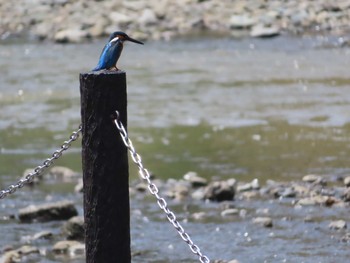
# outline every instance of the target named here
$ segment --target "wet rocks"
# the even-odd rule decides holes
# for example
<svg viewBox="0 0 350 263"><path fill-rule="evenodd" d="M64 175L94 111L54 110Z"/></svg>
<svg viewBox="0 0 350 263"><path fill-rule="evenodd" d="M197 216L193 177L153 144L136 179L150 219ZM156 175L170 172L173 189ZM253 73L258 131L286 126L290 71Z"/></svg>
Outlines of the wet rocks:
<svg viewBox="0 0 350 263"><path fill-rule="evenodd" d="M78 214L76 209L73 203L69 201L60 201L62 202L51 203L40 205L31 205L25 208L19 210L18 214L20 221L25 222L40 221L40 222L56 220L63 220L68 219Z"/></svg>
<svg viewBox="0 0 350 263"><path fill-rule="evenodd" d="M63 233L67 238L69 240L84 240L84 234L85 236L84 227L84 218L81 216L75 216L71 218L64 224L63 229Z"/></svg>
<svg viewBox="0 0 350 263"><path fill-rule="evenodd" d="M204 199L208 199L208 200L221 202L222 201L229 201L234 199L236 188L237 181L234 179L230 179L226 181L219 181L210 183L205 189L204 192Z"/></svg>
<svg viewBox="0 0 350 263"><path fill-rule="evenodd" d="M83 243L76 241L69 241L63 240L65 241L60 241L55 244L52 249L52 251L56 254L68 254L72 256L83 255L85 254L85 246Z"/></svg>
<svg viewBox="0 0 350 263"><path fill-rule="evenodd" d="M344 178L343 182L346 187L350 187L350 176L348 176Z"/></svg>
<svg viewBox="0 0 350 263"><path fill-rule="evenodd" d="M4 253L0 258L0 262L3 263L9 263L22 262L22 257L26 255L33 254L39 254L39 250L38 248L33 246L26 245L14 250L10 250Z"/></svg>
<svg viewBox="0 0 350 263"><path fill-rule="evenodd" d="M273 226L273 222L272 218L268 217L258 217L254 218L252 222L255 224L262 225L260 226L268 227L268 228Z"/></svg>
<svg viewBox="0 0 350 263"><path fill-rule="evenodd" d="M184 175L184 179L190 182L192 186L193 187L197 187L206 186L208 183L206 179L202 177L198 176L199 175L195 172L191 171Z"/></svg>
<svg viewBox="0 0 350 263"><path fill-rule="evenodd" d="M328 226L331 230L332 229L338 230L345 229L347 228L347 225L345 221L343 220L336 220L331 222L330 223Z"/></svg>

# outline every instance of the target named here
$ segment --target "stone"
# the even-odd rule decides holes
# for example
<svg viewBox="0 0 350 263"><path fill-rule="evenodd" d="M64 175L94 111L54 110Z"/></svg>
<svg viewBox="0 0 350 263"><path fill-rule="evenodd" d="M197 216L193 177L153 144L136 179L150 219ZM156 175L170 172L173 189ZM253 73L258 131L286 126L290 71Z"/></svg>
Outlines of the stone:
<svg viewBox="0 0 350 263"><path fill-rule="evenodd" d="M75 216L71 218L63 225L63 233L69 241L70 240L84 240L85 233L84 222L84 218L81 216Z"/></svg>
<svg viewBox="0 0 350 263"><path fill-rule="evenodd" d="M80 29L76 29L72 28L73 29L64 29L60 31L57 32L53 37L55 42L60 43L79 43L83 41L84 39L88 38L88 32Z"/></svg>
<svg viewBox="0 0 350 263"><path fill-rule="evenodd" d="M21 262L21 257L20 253L16 250L12 250L4 253L0 258L0 262L3 263L12 263Z"/></svg>
<svg viewBox="0 0 350 263"><path fill-rule="evenodd" d="M133 21L133 17L129 16L131 15L126 15L126 14L114 11L115 12L110 12L108 16L111 21L114 25L116 27L124 27L131 23Z"/></svg>
<svg viewBox="0 0 350 263"><path fill-rule="evenodd" d="M347 225L345 221L343 220L336 220L331 222L330 223L328 226L331 230L332 229L338 230L345 229L347 228Z"/></svg>
<svg viewBox="0 0 350 263"><path fill-rule="evenodd" d="M65 220L77 215L78 214L77 210L72 202L68 201L60 201L60 202L44 204L42 205L31 205L25 208L19 209L18 215L21 222L28 222L37 221L42 222L56 220Z"/></svg>
<svg viewBox="0 0 350 263"><path fill-rule="evenodd" d="M346 187L350 187L350 176L348 176L344 178L343 182Z"/></svg>
<svg viewBox="0 0 350 263"><path fill-rule="evenodd" d="M39 249L37 247L26 245L23 246L17 249L17 250L20 255L26 255L34 253L39 253Z"/></svg>
<svg viewBox="0 0 350 263"><path fill-rule="evenodd" d="M308 197L300 199L296 204L302 206L323 205L326 206L331 206L334 204L339 202L339 200L333 197L328 196L316 195L317 196Z"/></svg>
<svg viewBox="0 0 350 263"><path fill-rule="evenodd" d="M75 185L74 190L75 193L82 193L84 188L83 185L83 179L81 178L77 181L79 182Z"/></svg>
<svg viewBox="0 0 350 263"><path fill-rule="evenodd" d="M252 17L250 15L244 14L242 15L232 15L229 21L230 28L233 29L246 29L252 27L256 22L256 20Z"/></svg>
<svg viewBox="0 0 350 263"><path fill-rule="evenodd" d="M318 175L310 174L309 175L305 175L302 179L302 181L309 183L316 183L321 181L322 179L322 177Z"/></svg>
<svg viewBox="0 0 350 263"><path fill-rule="evenodd" d="M254 179L253 181L252 179L252 182L241 185L238 185L237 187L237 191L239 192L243 192L248 191L261 189L260 188L258 179Z"/></svg>
<svg viewBox="0 0 350 263"><path fill-rule="evenodd" d="M258 224L263 226L266 227L272 227L273 225L273 220L269 217L256 217L258 218L254 218L253 221L254 224Z"/></svg>
<svg viewBox="0 0 350 263"><path fill-rule="evenodd" d="M341 196L342 199L346 202L350 202L350 188L346 188L343 192Z"/></svg>
<svg viewBox="0 0 350 263"><path fill-rule="evenodd" d="M31 239L34 240L45 239L47 240L52 238L53 237L53 233L49 231L43 231L39 232L34 235L33 235Z"/></svg>
<svg viewBox="0 0 350 263"><path fill-rule="evenodd" d="M250 33L251 38L252 37L259 38L268 38L275 37L279 35L280 35L280 30L278 27L274 26L269 26L269 27L262 25L257 25L253 27Z"/></svg>
<svg viewBox="0 0 350 263"><path fill-rule="evenodd" d="M141 27L147 27L145 26L155 25L157 21L157 18L153 10L151 9L144 9L140 17L137 20Z"/></svg>
<svg viewBox="0 0 350 263"><path fill-rule="evenodd" d="M221 212L221 216L224 217L230 216L234 216L239 214L239 210L234 208L230 208L232 209L227 209Z"/></svg>
<svg viewBox="0 0 350 263"><path fill-rule="evenodd" d="M207 199L211 201L219 201L217 202L226 201L230 201L234 199L236 189L236 185L237 183L235 179L230 179L226 181L219 181L210 183L205 189L204 192L204 199Z"/></svg>
<svg viewBox="0 0 350 263"><path fill-rule="evenodd" d="M68 254L72 256L77 255L84 255L85 251L85 246L83 243L76 241L71 241L63 240L65 241L60 241L55 244L52 249L52 251L56 254Z"/></svg>
<svg viewBox="0 0 350 263"><path fill-rule="evenodd" d="M183 176L185 180L190 182L192 186L193 187L197 187L206 186L208 182L207 181L206 179L201 177L195 172L190 171Z"/></svg>

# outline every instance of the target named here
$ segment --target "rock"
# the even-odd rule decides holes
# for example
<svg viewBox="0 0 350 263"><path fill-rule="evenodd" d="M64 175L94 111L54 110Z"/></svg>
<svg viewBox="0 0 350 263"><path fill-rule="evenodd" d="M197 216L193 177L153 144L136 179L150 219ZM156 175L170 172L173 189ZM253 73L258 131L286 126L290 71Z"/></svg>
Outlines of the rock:
<svg viewBox="0 0 350 263"><path fill-rule="evenodd" d="M301 199L295 204L303 206L317 205L320 205L331 206L335 203L337 203L340 201L336 199L336 198L328 196L316 195L317 196L308 197Z"/></svg>
<svg viewBox="0 0 350 263"><path fill-rule="evenodd" d="M33 177L33 181L30 184L30 185L39 183L42 179L43 178L42 174L38 174L40 175L36 175ZM23 174L22 178L24 179L27 175L32 174L34 173L34 169L32 168L27 168L23 173Z"/></svg>
<svg viewBox="0 0 350 263"><path fill-rule="evenodd" d="M251 38L252 37L261 38L266 38L275 37L279 35L280 34L280 30L278 27L274 26L266 27L268 26L261 25L257 25L253 27L250 33Z"/></svg>
<svg viewBox="0 0 350 263"><path fill-rule="evenodd" d="M190 182L192 186L193 187L197 187L206 186L207 184L207 180L204 178L198 176L196 172L194 172L190 171L184 175L184 178L185 180Z"/></svg>
<svg viewBox="0 0 350 263"><path fill-rule="evenodd" d="M348 176L344 178L343 182L346 187L350 187L350 176Z"/></svg>
<svg viewBox="0 0 350 263"><path fill-rule="evenodd" d="M68 201L63 201L59 202L40 205L31 205L23 209L19 209L19 213L18 215L21 222L41 221L42 222L46 221L59 220L65 220L77 215L78 213L72 202Z"/></svg>
<svg viewBox="0 0 350 263"><path fill-rule="evenodd" d="M50 169L49 175L56 178L65 178L67 179L79 176L79 173L75 172L71 169L66 167L60 166L54 166L54 167Z"/></svg>
<svg viewBox="0 0 350 263"><path fill-rule="evenodd" d="M341 197L345 202L350 202L350 188L346 188L342 194Z"/></svg>
<svg viewBox="0 0 350 263"><path fill-rule="evenodd" d="M196 200L201 200L205 199L205 194L204 190L205 190L204 188L200 188L198 189L191 194L191 197Z"/></svg>
<svg viewBox="0 0 350 263"><path fill-rule="evenodd" d="M203 212L196 212L198 213L193 213L191 217L195 220L203 220L207 215L207 213Z"/></svg>
<svg viewBox="0 0 350 263"><path fill-rule="evenodd" d="M253 221L254 224L258 224L261 225L265 227L271 227L273 226L273 222L271 218L269 217L256 217L258 218L254 218Z"/></svg>
<svg viewBox="0 0 350 263"><path fill-rule="evenodd" d="M334 221L330 222L331 223L327 226L331 229L334 229L339 230L348 228L347 227L347 225L345 221L343 220L338 220Z"/></svg>
<svg viewBox="0 0 350 263"><path fill-rule="evenodd" d="M84 244L77 241L58 241L53 247L52 251L57 254L68 254L72 256L80 255L84 255L85 251L85 246Z"/></svg>
<svg viewBox="0 0 350 263"><path fill-rule="evenodd" d="M124 27L131 23L133 21L133 17L132 17L129 15L124 14L119 12L111 12L108 17L112 22L114 25L114 27Z"/></svg>
<svg viewBox="0 0 350 263"><path fill-rule="evenodd" d="M21 256L17 250L12 250L4 253L0 258L0 262L3 263L14 263L21 262Z"/></svg>
<svg viewBox="0 0 350 263"><path fill-rule="evenodd" d="M230 208L232 209L227 209L221 212L221 216L224 217L237 215L239 214L239 210L234 208Z"/></svg>
<svg viewBox="0 0 350 263"><path fill-rule="evenodd" d="M234 179L230 179L226 181L219 181L210 183L205 189L204 192L204 199L207 199L213 201L230 201L234 199L236 189L236 180Z"/></svg>
<svg viewBox="0 0 350 263"><path fill-rule="evenodd" d="M63 229L63 233L67 238L69 240L84 240L85 233L84 226L84 218L81 216L75 216L71 218L64 224Z"/></svg>
<svg viewBox="0 0 350 263"><path fill-rule="evenodd" d="M246 29L252 27L256 22L256 20L249 15L245 14L241 15L232 15L229 21L230 28L233 29Z"/></svg>
<svg viewBox="0 0 350 263"><path fill-rule="evenodd" d="M79 179L77 184L76 184L74 188L74 192L78 193L82 193L84 188L83 185L83 180L81 179Z"/></svg>
<svg viewBox="0 0 350 263"><path fill-rule="evenodd" d="M39 249L38 248L33 246L26 245L24 246L23 246L17 249L18 253L21 255L26 255L34 253L39 253Z"/></svg>
<svg viewBox="0 0 350 263"><path fill-rule="evenodd" d="M188 183L187 183L183 181L179 181L169 186L168 192L165 194L170 198L172 198L178 200L182 200L186 198L189 194L190 187L189 187Z"/></svg>
<svg viewBox="0 0 350 263"><path fill-rule="evenodd" d="M252 179L252 182L241 185L238 185L237 187L237 191L239 192L243 192L248 191L261 189L260 188L258 179L254 179L253 181Z"/></svg>
<svg viewBox="0 0 350 263"><path fill-rule="evenodd" d="M44 239L51 239L53 237L53 233L49 231L42 231L38 233L37 233L34 235L33 235L31 239L33 240Z"/></svg>
<svg viewBox="0 0 350 263"><path fill-rule="evenodd" d="M310 174L309 175L305 175L302 179L304 182L311 183L317 183L322 181L322 177L318 175Z"/></svg>
<svg viewBox="0 0 350 263"><path fill-rule="evenodd" d="M151 9L144 9L141 15L137 20L141 27L144 27L154 25L157 23L157 18L153 10Z"/></svg>
<svg viewBox="0 0 350 263"><path fill-rule="evenodd" d="M11 250L4 253L0 258L0 262L3 263L13 263L22 262L22 257L25 255L27 255L35 253L39 253L39 249L33 246L25 245L15 250Z"/></svg>
<svg viewBox="0 0 350 263"><path fill-rule="evenodd" d="M74 29L65 29L57 32L54 36L54 41L58 43L77 43L81 42L85 39L88 38L88 33L85 31L80 29L76 29L72 28Z"/></svg>

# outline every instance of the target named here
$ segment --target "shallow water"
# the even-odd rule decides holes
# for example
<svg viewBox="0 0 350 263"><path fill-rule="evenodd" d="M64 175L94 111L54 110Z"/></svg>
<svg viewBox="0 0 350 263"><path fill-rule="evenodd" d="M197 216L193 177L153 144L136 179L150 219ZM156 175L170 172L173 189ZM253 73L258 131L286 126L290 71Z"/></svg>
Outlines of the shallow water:
<svg viewBox="0 0 350 263"><path fill-rule="evenodd" d="M150 42L143 46L128 44L118 66L127 71L128 82L129 122L130 135L149 169L161 178L180 178L189 170L197 171L202 177L218 179L234 177L243 182L258 178L262 183L268 179L287 181L299 179L305 174L314 173L336 178L349 174L350 96L348 92L349 85L350 48L323 48L325 38L300 38L283 37L269 40L235 39L184 39L172 42ZM26 168L37 166L57 148L80 123L80 106L78 73L87 71L94 67L104 42L99 41L77 45L58 45L46 43L8 43L0 45L0 183L1 189L18 179ZM222 219L217 204L190 203L188 212L182 204L173 203L182 219L195 212L207 211L213 215L204 222L191 221L185 225L204 251L212 258L238 259L242 262L331 262L335 256L342 263L348 255L348 245L338 241L342 233L330 234L326 223L333 218L348 218L348 212L340 209L314 207L296 211L288 203L267 200L259 202L236 201L235 205L250 212L259 207L269 207L273 218L278 222L273 229L267 230L251 224L248 212L248 218ZM133 214L132 223L133 250L146 252L141 258L135 257L135 262L191 262L193 257L155 207L154 201L132 200L132 209L142 212ZM81 215L82 196L73 194L74 183L47 181L34 188L25 188L11 197L1 201L0 215L17 214L18 209L30 204L69 199L76 201ZM21 237L34 234L44 227L58 234L60 223L32 224L18 224L17 220L0 220L1 247L12 243L15 247L25 242ZM57 164L81 171L80 142L76 142ZM323 219L318 222L304 223L303 218L310 213ZM65 262L60 259L48 256L43 262ZM136 171L131 169L131 179L137 179ZM169 234L163 234L168 227Z"/></svg>

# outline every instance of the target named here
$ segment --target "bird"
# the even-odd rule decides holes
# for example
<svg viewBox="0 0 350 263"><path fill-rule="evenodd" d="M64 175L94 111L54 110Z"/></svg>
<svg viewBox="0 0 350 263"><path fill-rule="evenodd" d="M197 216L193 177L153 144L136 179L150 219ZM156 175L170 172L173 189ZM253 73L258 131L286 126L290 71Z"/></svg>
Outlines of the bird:
<svg viewBox="0 0 350 263"><path fill-rule="evenodd" d="M116 31L111 34L106 45L104 47L101 53L98 64L97 65L92 71L106 70L119 70L116 65L119 58L123 49L123 42L128 41L143 45L144 43L141 42L130 37L125 33L120 31Z"/></svg>

